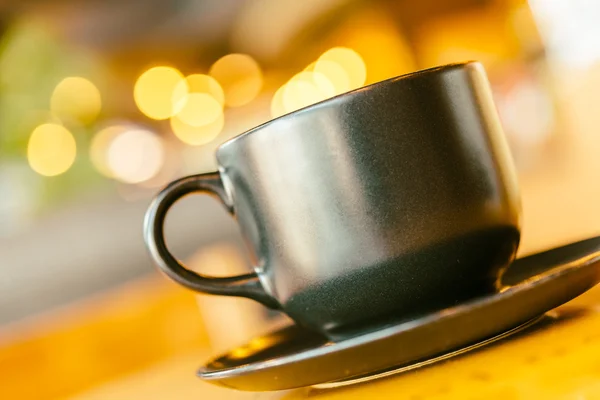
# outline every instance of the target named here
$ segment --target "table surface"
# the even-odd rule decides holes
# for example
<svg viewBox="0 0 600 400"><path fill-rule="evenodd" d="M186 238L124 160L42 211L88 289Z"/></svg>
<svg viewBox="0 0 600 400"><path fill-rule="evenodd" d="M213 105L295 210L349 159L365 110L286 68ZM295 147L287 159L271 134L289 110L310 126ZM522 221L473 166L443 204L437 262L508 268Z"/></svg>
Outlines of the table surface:
<svg viewBox="0 0 600 400"><path fill-rule="evenodd" d="M78 400L141 398L146 399L163 399L168 394L170 398L213 398L226 399L289 400L309 398L320 399L376 399L403 398L415 400L428 399L570 399L577 400L600 399L600 286L586 294L555 310L552 322L543 321L512 337L467 354L410 372L336 389L321 389L305 388L283 392L262 393L238 392L211 385L196 378L192 373L207 355L203 351L171 359L128 377L103 385L74 397Z"/></svg>

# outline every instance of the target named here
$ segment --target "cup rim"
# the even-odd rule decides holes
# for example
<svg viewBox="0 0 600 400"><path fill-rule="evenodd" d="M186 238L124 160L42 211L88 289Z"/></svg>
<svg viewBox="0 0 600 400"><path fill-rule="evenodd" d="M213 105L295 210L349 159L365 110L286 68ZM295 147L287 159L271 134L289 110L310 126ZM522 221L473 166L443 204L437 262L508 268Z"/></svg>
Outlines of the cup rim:
<svg viewBox="0 0 600 400"><path fill-rule="evenodd" d="M390 78L348 91L307 106L267 121L259 125L241 133L229 139L217 147L217 152L226 147L228 147L243 138L250 135L254 132L262 129L267 126L277 122L285 118L289 118L295 115L312 110L337 101L342 97L350 97L360 92L369 91L393 82L435 73L446 73L458 69L463 69L469 66L480 67L481 63L474 60L459 62L442 65L423 69Z"/></svg>

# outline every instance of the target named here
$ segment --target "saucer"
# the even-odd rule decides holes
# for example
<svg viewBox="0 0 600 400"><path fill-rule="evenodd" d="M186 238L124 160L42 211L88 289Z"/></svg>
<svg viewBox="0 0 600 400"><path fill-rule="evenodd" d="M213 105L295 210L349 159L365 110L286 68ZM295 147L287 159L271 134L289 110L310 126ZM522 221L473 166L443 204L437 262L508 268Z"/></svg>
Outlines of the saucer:
<svg viewBox="0 0 600 400"><path fill-rule="evenodd" d="M198 371L199 377L212 383L240 390L255 391L281 390L313 385L325 386L363 380L370 375L389 375L391 371L400 372L461 354L507 336L537 317L585 292L600 281L600 236L519 259L512 263L502 279L503 288L497 293L488 295L408 321L392 324L335 342L315 333L293 325L253 339L245 345L234 349L209 362Z"/></svg>

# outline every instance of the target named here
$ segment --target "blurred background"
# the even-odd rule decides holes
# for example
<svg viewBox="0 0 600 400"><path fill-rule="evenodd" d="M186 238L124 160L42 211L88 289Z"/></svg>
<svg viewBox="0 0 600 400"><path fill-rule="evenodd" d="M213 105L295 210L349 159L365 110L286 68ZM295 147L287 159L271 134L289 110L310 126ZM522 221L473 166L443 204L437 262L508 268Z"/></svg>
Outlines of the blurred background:
<svg viewBox="0 0 600 400"><path fill-rule="evenodd" d="M150 263L141 238L142 218L151 197L166 183L181 176L216 170L214 151L219 144L263 122L352 89L423 68L469 60L480 60L487 70L499 112L519 173L524 201L522 255L600 233L600 214L595 207L600 197L600 112L597 94L600 90L600 3L594 0L377 0L236 1L178 0L76 1L0 1L0 398L164 398L159 389L177 393L182 376L196 384L192 372L207 356L284 322L285 318L245 300L195 296L162 278ZM168 217L167 238L175 254L201 272L227 276L247 269L245 252L233 221L213 199L194 196L182 200ZM160 388L148 390L148 376L139 374L160 363L172 363L171 372L152 382ZM183 398L216 390L200 385L174 396ZM128 384L109 386L125 376Z"/></svg>

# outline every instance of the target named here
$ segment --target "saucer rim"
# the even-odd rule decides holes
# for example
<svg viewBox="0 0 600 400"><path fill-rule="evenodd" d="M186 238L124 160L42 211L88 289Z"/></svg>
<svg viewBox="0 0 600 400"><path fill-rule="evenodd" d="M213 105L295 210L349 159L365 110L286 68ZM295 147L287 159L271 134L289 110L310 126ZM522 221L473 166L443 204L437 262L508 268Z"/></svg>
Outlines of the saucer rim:
<svg viewBox="0 0 600 400"><path fill-rule="evenodd" d="M379 330L372 331L335 342L327 341L317 347L273 359L246 363L238 366L214 369L208 367L211 363L229 353L225 352L204 364L197 372L198 377L207 380L215 380L230 377L232 372L235 372L236 376L250 374L260 370L284 365L326 355L377 341L384 340L402 333L428 324L432 322L450 318L458 314L469 312L475 309L484 307L490 303L500 301L504 298L513 296L516 292L520 292L528 289L532 286L556 279L576 272L600 261L600 250L575 260L552 268L547 272L535 275L517 284L502 288L497 292L450 307L430 313L421 317L386 327ZM286 328L284 327L268 333L268 335Z"/></svg>
<svg viewBox="0 0 600 400"><path fill-rule="evenodd" d="M400 365L399 367L374 373L368 376L361 376L345 379L314 384L310 386L317 389L326 389L337 388L366 382L414 370L457 357L499 341L506 339L527 329L543 320L550 312L536 316L525 322L491 337L483 339L479 341L451 351L421 361L417 361L411 364L405 365Z"/></svg>
<svg viewBox="0 0 600 400"><path fill-rule="evenodd" d="M238 364L229 357L237 346L210 359L197 371L197 376L210 383L242 391L277 391L347 380L370 374L388 370L409 367L471 346L511 330L570 301L600 283L600 235L525 256L511 263L516 268L504 287L498 291L409 321L400 322L335 342L322 337L322 341L283 355L273 354L269 357L258 357L254 360L240 360ZM291 377L309 368L314 368L320 364L334 366L344 358L368 348L411 345L406 340L416 340L414 334L429 336L438 329L456 329L465 322L476 323L475 327L467 332L454 334L448 340L428 339L434 341L428 348L421 339L416 349L391 358L387 355L383 359L370 361L368 366L353 364L354 371L350 375L350 370L338 373L327 370L313 372L297 380ZM288 324L256 337L268 337L295 326ZM491 311L493 315L506 315L498 319L489 320ZM514 313L503 312L510 309L521 310ZM223 367L214 366L224 359ZM514 265L519 261L524 262L520 266Z"/></svg>

